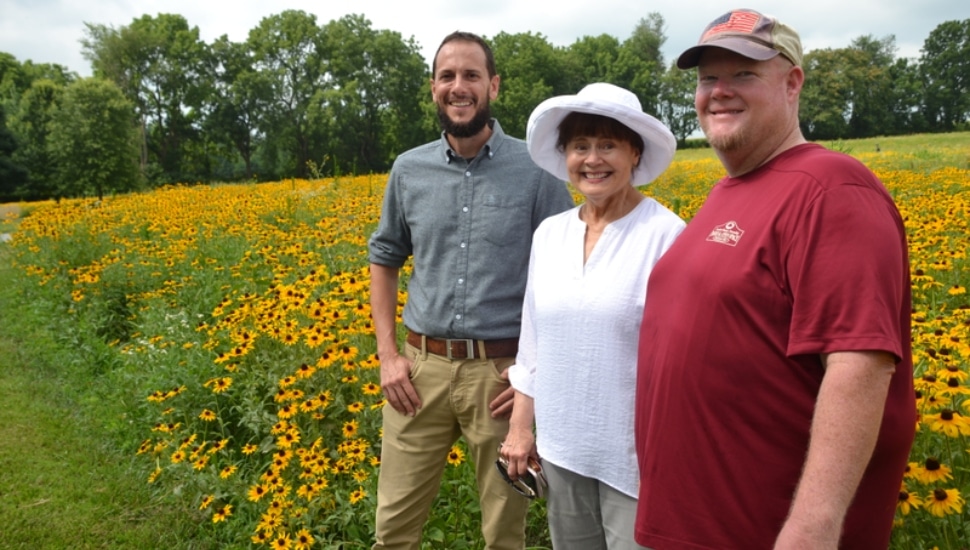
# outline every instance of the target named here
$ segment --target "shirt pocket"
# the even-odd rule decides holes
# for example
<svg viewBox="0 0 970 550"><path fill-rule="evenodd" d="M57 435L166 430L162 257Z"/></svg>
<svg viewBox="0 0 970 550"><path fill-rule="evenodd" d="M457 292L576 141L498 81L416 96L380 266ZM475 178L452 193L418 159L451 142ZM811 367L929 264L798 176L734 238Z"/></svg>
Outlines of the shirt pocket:
<svg viewBox="0 0 970 550"><path fill-rule="evenodd" d="M477 234L482 235L485 241L496 246L506 246L516 242L527 241L531 239L532 230L531 215L531 209L528 197L516 195L500 195L490 194L485 196L483 201Z"/></svg>

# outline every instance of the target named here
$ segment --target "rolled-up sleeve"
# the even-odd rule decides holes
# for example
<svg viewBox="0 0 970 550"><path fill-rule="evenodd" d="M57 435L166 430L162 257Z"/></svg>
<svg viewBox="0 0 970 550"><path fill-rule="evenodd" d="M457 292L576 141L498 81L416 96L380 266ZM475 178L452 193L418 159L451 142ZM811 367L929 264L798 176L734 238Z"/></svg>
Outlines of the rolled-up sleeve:
<svg viewBox="0 0 970 550"><path fill-rule="evenodd" d="M392 171L389 177L384 194L382 213L377 228L368 241L369 262L390 267L402 267L413 252L410 231L406 222L401 200L401 178L398 172Z"/></svg>

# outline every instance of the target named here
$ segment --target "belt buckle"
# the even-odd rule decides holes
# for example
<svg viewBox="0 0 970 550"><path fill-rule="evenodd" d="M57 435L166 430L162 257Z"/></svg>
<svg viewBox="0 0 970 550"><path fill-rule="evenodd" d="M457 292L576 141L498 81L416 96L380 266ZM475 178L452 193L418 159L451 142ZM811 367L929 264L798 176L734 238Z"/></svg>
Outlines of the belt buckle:
<svg viewBox="0 0 970 550"><path fill-rule="evenodd" d="M446 339L446 356L448 360L454 360L452 353L452 342L464 342L466 346L466 351L467 353L465 358L470 359L475 359L475 348L473 339Z"/></svg>

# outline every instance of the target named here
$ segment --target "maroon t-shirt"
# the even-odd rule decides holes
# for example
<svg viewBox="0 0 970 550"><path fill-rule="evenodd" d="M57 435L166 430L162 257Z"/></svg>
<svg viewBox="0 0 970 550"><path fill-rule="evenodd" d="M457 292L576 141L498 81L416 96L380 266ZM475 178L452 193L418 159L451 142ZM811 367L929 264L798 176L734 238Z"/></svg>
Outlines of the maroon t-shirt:
<svg viewBox="0 0 970 550"><path fill-rule="evenodd" d="M815 401L824 373L819 355L839 351L887 351L898 357L876 448L846 519L842 547L856 549L887 548L900 484L914 435L915 412L910 341L911 295L904 225L889 195L877 178L858 161L809 143L786 151L753 173L719 181L700 210L652 271L640 335L636 420L636 441L641 478L636 534L638 543L658 549L770 549L786 519L807 451Z"/></svg>

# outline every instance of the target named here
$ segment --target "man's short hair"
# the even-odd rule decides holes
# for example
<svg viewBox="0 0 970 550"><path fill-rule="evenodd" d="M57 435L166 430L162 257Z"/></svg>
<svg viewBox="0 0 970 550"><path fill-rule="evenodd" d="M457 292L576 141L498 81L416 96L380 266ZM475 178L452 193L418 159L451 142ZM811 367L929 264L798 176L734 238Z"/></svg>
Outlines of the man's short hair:
<svg viewBox="0 0 970 550"><path fill-rule="evenodd" d="M486 60L486 68L490 79L495 76L497 72L493 53L491 48L483 38L473 33L461 31L455 31L444 38L436 51L432 64L432 78L435 77L437 57L442 47L449 42L458 41L472 42L479 45L485 54Z"/></svg>

